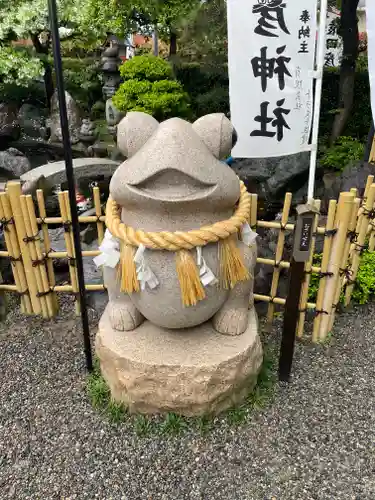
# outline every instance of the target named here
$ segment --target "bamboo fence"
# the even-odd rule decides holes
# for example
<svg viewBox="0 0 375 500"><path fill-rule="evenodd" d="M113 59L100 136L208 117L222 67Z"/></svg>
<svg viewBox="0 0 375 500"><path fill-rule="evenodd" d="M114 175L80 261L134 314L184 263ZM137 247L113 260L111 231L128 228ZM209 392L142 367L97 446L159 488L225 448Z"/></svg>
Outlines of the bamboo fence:
<svg viewBox="0 0 375 500"><path fill-rule="evenodd" d="M3 226L6 251L0 251L0 257L11 260L14 284L0 284L0 293L13 292L19 294L21 311L25 315L41 315L46 318L54 318L58 313L58 294L69 293L76 297L76 313L80 312L78 283L68 192L59 192L60 217L47 217L43 190L37 190L35 201L31 195L22 195L20 183L10 181L5 192L0 193L0 221ZM325 227L319 225L319 215L316 216L313 234L311 258L305 265L305 277L301 292L297 336L301 337L306 334L305 322L309 312L313 315L312 338L314 342L324 340L332 328L340 298L344 294L344 305L350 304L362 255L365 250L375 251L375 191L374 176L369 176L362 200L358 197L356 190L341 194L338 202L330 200ZM259 255L257 263L273 267L272 280L269 295L254 294L254 300L268 303L267 322L271 327L275 316L275 306L284 306L287 298L278 296L281 272L290 268L290 262L283 260L286 236L294 232L294 224L289 222L292 198L292 193L286 193L280 220L272 221L257 220L257 195L251 194L251 205L250 224L253 229L279 230L274 259L265 258ZM80 224L96 224L99 245L104 238L105 220L98 187L93 187L94 216L79 216ZM67 259L71 284L56 285L53 260ZM51 226L64 227L65 251L54 252L48 230ZM315 239L319 235L324 238L321 264L314 265ZM312 275L320 279L315 303L308 300L310 280ZM91 292L105 290L104 284L86 284L86 290ZM94 251L83 251L82 256L92 258L100 254L99 249ZM315 200L316 208L320 209L320 200Z"/></svg>

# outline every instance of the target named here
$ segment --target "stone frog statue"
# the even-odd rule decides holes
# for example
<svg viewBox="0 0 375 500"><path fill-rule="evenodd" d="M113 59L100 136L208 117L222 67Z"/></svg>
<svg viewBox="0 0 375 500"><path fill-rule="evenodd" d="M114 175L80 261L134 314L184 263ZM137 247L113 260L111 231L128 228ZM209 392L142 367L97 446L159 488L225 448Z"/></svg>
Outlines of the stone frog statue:
<svg viewBox="0 0 375 500"><path fill-rule="evenodd" d="M221 159L227 157L231 150L236 137L232 124L223 114L213 114L202 117L192 124L178 118L170 119L159 124L152 116L138 112L131 112L118 124L118 147L128 159L118 167L110 182L110 197L122 208L121 221L132 228L155 232L189 231L229 219L233 214L240 195L240 185L238 177ZM112 329L123 331L135 330L145 319L161 328L174 329L190 328L211 320L214 330L222 334L241 335L248 327L249 307L253 292L253 271L256 261L256 243L249 247L235 237L235 244L241 253L249 278L236 284L231 290L211 284L205 287L205 299L187 308L181 303L180 283L176 272L175 253L167 250L145 249L144 260L158 279L158 286L152 289L148 286L140 292L127 294L121 292L117 269L104 266L104 279L109 295L108 311ZM209 243L201 248L204 261L215 276L219 275L218 243Z"/></svg>

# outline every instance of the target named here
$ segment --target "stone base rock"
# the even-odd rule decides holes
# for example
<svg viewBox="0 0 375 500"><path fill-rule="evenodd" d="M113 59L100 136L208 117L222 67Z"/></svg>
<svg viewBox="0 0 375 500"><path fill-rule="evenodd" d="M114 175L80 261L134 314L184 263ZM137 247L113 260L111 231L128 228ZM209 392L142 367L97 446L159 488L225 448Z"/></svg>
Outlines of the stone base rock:
<svg viewBox="0 0 375 500"><path fill-rule="evenodd" d="M115 331L111 328L107 310L101 319L96 340L96 351L100 361L102 373L108 384L114 399L127 405L130 411L151 414L171 411L188 416L218 413L243 401L254 386L261 368L263 356L261 343L257 330L257 318L254 308L249 313L248 329L241 336L223 336L214 331L210 321L197 327L183 330L169 330L160 328L147 321L134 331L128 332Z"/></svg>

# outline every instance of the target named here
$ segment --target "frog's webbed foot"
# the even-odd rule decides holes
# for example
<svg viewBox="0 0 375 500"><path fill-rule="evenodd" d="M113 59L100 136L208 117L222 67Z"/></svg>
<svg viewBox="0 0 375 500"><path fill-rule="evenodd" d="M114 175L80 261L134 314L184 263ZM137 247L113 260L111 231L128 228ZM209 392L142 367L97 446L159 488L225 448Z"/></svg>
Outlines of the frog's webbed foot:
<svg viewBox="0 0 375 500"><path fill-rule="evenodd" d="M240 335L246 331L248 325L249 313L249 309L252 305L253 299L253 279L238 283L230 292L227 300L219 311L214 316L212 320L213 326L216 331L222 334L231 335ZM241 245L246 265L251 272L255 266L256 256L256 247L250 248L242 244Z"/></svg>
<svg viewBox="0 0 375 500"><path fill-rule="evenodd" d="M143 322L144 318L142 315L130 300L122 302L114 301L116 302L110 302L108 306L108 311L111 325L113 329L120 331L131 331L135 329Z"/></svg>
<svg viewBox="0 0 375 500"><path fill-rule="evenodd" d="M248 319L249 315L248 311L248 307L244 308L233 307L229 304L225 304L216 314L213 318L213 326L216 331L222 334L231 335L239 335L245 332L248 324Z"/></svg>

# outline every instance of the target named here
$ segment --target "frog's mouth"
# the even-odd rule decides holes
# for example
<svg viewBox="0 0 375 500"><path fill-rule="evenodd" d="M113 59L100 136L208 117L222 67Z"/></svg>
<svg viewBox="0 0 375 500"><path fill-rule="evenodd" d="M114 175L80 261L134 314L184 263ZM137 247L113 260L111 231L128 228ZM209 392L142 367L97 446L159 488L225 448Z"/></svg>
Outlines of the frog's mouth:
<svg viewBox="0 0 375 500"><path fill-rule="evenodd" d="M165 169L154 174L138 183L132 184L128 182L127 186L130 191L140 196L162 202L182 202L204 199L211 195L217 188L216 184L204 182L194 177L175 169Z"/></svg>

